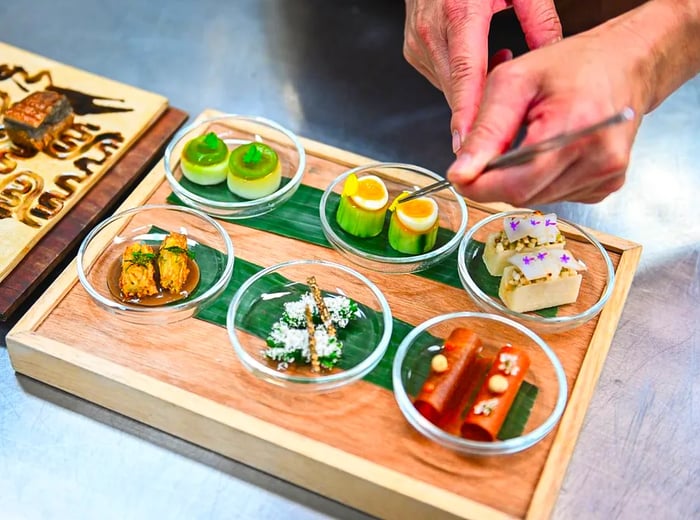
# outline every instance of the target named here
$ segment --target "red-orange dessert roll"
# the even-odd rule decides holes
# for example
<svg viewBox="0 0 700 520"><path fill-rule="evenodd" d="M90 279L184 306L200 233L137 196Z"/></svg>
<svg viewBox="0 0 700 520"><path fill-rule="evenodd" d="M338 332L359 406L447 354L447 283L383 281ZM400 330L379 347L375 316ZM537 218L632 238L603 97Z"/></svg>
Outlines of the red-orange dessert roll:
<svg viewBox="0 0 700 520"><path fill-rule="evenodd" d="M529 368L530 360L526 353L509 345L505 345L499 350L491 367L461 427L461 435L465 438L477 441L494 441L496 438Z"/></svg>
<svg viewBox="0 0 700 520"><path fill-rule="evenodd" d="M470 366L481 349L481 341L477 334L467 328L455 328L445 342L442 352L433 359L431 372L413 404L421 414L434 424L439 424L441 417L459 404L464 388L468 383L466 375Z"/></svg>

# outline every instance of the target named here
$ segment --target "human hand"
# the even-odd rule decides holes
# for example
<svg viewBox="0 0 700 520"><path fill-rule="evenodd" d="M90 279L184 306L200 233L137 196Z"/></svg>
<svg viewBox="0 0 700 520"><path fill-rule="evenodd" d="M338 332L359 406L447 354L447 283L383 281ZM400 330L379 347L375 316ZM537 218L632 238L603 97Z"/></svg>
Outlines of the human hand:
<svg viewBox="0 0 700 520"><path fill-rule="evenodd" d="M494 13L513 6L530 48L537 48L561 39L561 25L552 0L406 0L406 11L404 55L408 62L444 93L452 110L451 126L453 138L453 148L456 153L469 130L476 115L481 98L488 66L488 35L490 22ZM494 54L492 66L513 56L507 49Z"/></svg>
<svg viewBox="0 0 700 520"><path fill-rule="evenodd" d="M494 69L488 77L481 106L471 133L467 137L456 161L448 170L448 178L460 193L473 200L508 202L517 206L526 206L566 200L591 203L598 202L623 185L631 148L644 109L648 88L644 73L645 48L627 38L623 41L618 34L612 36L602 28L566 39L559 43L531 52ZM566 131L573 131L611 116L626 106L632 107L637 115L635 121L603 130L564 148L541 154L529 164L480 174L487 162L508 149L522 125L528 125L523 145L540 141Z"/></svg>

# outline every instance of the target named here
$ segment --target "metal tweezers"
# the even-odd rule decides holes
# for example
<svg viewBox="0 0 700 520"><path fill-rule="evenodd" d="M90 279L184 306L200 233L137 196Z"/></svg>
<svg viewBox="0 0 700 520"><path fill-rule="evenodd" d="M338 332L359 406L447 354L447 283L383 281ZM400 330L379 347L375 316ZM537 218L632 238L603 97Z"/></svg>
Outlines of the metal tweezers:
<svg viewBox="0 0 700 520"><path fill-rule="evenodd" d="M595 132L603 128L634 119L634 110L626 106L622 111L597 123L569 133L563 133L543 141L509 151L489 161L481 173L496 169L503 169L527 163L533 160L538 154L565 146L582 137ZM450 182L445 179L429 185L412 193L408 196L398 201L399 204L451 187Z"/></svg>

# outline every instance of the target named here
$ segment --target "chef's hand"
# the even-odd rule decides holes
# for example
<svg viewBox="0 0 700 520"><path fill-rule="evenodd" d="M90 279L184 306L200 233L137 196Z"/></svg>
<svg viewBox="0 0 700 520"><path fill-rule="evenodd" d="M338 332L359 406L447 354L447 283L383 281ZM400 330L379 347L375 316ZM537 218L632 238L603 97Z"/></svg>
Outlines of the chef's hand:
<svg viewBox="0 0 700 520"><path fill-rule="evenodd" d="M537 48L561 39L561 25L552 0L406 0L406 13L404 51L405 58L435 86L443 91L452 110L451 126L453 139L453 150L457 151L474 121L481 98L488 66L488 35L490 22L493 14L512 5L519 20L530 48ZM493 65L509 59L512 55L507 49L495 54Z"/></svg>
<svg viewBox="0 0 700 520"><path fill-rule="evenodd" d="M632 145L642 115L647 108L651 81L646 73L649 52L642 36L637 38L631 33L617 34L602 27L534 51L500 65L489 74L478 116L455 161L448 171L448 178L465 197L481 202L494 201L508 202L517 206L527 206L565 200L592 203L600 201L623 185ZM482 169L489 160L508 149L522 126L527 124L527 132L523 144L534 143L566 131L573 131L611 116L626 106L632 107L636 112L635 120L608 128L564 148L542 154L528 164L481 174Z"/></svg>

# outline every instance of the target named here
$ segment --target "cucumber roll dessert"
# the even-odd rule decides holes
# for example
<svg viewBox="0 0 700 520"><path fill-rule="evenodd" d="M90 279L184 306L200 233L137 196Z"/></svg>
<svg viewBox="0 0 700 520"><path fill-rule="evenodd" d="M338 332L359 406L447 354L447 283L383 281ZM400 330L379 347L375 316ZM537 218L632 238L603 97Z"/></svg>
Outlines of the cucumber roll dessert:
<svg viewBox="0 0 700 520"><path fill-rule="evenodd" d="M350 174L347 179L344 186L336 216L337 223L346 232L357 237L363 238L372 237L380 234L383 229L388 202L388 191L383 181L378 176L370 175L359 178L354 174Z"/></svg>
<svg viewBox="0 0 700 520"><path fill-rule="evenodd" d="M391 207L392 213L389 226L388 237L390 246L396 250L403 253L413 255L421 254L430 251L434 246L436 241L438 228L438 205L431 197L421 197L404 203L400 202L401 198L407 197L408 193L404 193L395 200Z"/></svg>

